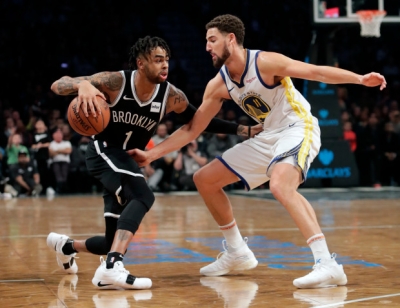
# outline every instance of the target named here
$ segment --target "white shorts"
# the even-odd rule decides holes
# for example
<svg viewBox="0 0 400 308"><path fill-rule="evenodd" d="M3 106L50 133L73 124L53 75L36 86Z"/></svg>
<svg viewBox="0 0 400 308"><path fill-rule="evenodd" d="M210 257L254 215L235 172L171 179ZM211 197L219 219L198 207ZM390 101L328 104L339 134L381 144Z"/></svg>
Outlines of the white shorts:
<svg viewBox="0 0 400 308"><path fill-rule="evenodd" d="M283 128L271 131L264 131L254 137L236 145L222 154L222 157L217 157L225 166L238 176L238 177L244 184L247 190L253 189L268 181L269 181L273 168L276 163L288 163L300 168L302 173L303 181L305 181L308 169L311 163L317 155L321 146L320 131L317 118L313 117L308 124L304 121L299 121L290 127Z"/></svg>

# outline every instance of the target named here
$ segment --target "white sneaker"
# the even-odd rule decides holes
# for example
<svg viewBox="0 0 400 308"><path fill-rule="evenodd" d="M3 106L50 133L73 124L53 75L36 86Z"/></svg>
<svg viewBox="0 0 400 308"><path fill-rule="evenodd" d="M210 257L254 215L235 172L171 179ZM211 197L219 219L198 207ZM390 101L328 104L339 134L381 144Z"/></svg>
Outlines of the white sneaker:
<svg viewBox="0 0 400 308"><path fill-rule="evenodd" d="M344 302L347 297L347 293L348 291L346 286L342 286L340 287L330 288L308 289L301 289L297 290L293 293L293 297L298 300L302 302L312 304L312 306L317 306L326 305L330 307L334 307L336 308L340 307L344 307Z"/></svg>
<svg viewBox="0 0 400 308"><path fill-rule="evenodd" d="M343 270L343 266L338 264L335 259L337 254L333 253L331 259L320 260L313 267L313 271L305 276L294 280L292 284L298 288L320 288L338 286L342 286L347 284L347 277Z"/></svg>
<svg viewBox="0 0 400 308"><path fill-rule="evenodd" d="M69 239L68 236L52 232L47 236L47 243L48 247L56 251L56 256L59 267L63 269L67 273L72 274L76 274L78 270L78 267L75 260L76 253L69 255L65 255L62 250L63 247Z"/></svg>
<svg viewBox="0 0 400 308"><path fill-rule="evenodd" d="M152 285L151 279L147 278L138 278L132 275L131 275L129 271L125 269L123 263L120 261L115 262L113 268L109 269L106 268L106 261L100 256L100 265L96 271L93 279L92 280L93 285L101 289L149 289Z"/></svg>
<svg viewBox="0 0 400 308"><path fill-rule="evenodd" d="M235 279L231 279L224 277L202 277L199 282L204 286L210 287L216 291L219 298L221 295L224 299L225 305L227 307L236 307L245 308L249 307L251 303L255 297L257 293L258 288L258 284L254 282Z"/></svg>
<svg viewBox="0 0 400 308"><path fill-rule="evenodd" d="M233 270L239 271L253 269L259 264L253 253L249 248L247 244L248 238L244 238L243 244L239 247L234 249L228 246L225 240L222 241L224 251L217 256L217 260L210 264L200 269L200 273L206 276L219 276L224 275L228 273Z"/></svg>

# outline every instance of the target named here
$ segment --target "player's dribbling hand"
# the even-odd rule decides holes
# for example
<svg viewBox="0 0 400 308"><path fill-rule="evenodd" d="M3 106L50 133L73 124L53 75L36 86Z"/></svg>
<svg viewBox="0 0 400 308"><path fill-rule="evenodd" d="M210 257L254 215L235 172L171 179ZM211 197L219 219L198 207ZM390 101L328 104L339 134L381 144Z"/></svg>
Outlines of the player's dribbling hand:
<svg viewBox="0 0 400 308"><path fill-rule="evenodd" d="M96 99L96 96L101 96L105 101L106 99L105 95L95 87L88 81L84 80L85 81L80 82L79 87L77 99L77 109L82 108L83 112L87 118L89 116L88 109L95 118L97 116L96 109L100 115L101 111L101 108L99 104Z"/></svg>
<svg viewBox="0 0 400 308"><path fill-rule="evenodd" d="M382 89L386 88L386 84L387 84L384 76L378 73L373 72L362 76L361 80L361 84L366 86L371 87L380 86L380 90L384 90Z"/></svg>
<svg viewBox="0 0 400 308"><path fill-rule="evenodd" d="M140 168L141 167L151 164L149 163L151 163L150 159L149 159L146 151L144 151L137 149L131 149L133 150L128 150L127 153L136 161Z"/></svg>

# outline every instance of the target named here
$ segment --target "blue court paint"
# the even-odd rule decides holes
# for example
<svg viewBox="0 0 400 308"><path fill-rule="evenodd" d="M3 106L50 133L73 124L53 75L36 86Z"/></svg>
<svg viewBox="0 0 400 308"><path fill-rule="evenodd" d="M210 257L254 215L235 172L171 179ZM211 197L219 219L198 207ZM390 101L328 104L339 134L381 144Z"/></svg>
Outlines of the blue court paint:
<svg viewBox="0 0 400 308"><path fill-rule="evenodd" d="M129 245L128 251L124 257L124 264L147 264L152 263L173 262L177 263L210 262L214 261L215 257L210 257L186 248L183 248L164 240L155 239L155 240L148 239L150 240L141 240L133 242Z"/></svg>
<svg viewBox="0 0 400 308"><path fill-rule="evenodd" d="M208 256L197 252L187 248L180 247L168 241L155 239L154 240L148 239L132 242L124 259L124 264L143 264L169 262L174 263L213 262L222 248L222 238L186 238L187 242L197 243L216 251L214 255ZM263 236L253 236L249 237L249 246L252 250L257 258L260 264L265 264L270 268L294 270L303 270L313 268L314 260L309 247L300 247L290 242L283 242L276 240L270 240ZM336 259L339 264L348 265L357 265L365 267L378 267L382 265L362 260L354 260L347 256L337 255Z"/></svg>

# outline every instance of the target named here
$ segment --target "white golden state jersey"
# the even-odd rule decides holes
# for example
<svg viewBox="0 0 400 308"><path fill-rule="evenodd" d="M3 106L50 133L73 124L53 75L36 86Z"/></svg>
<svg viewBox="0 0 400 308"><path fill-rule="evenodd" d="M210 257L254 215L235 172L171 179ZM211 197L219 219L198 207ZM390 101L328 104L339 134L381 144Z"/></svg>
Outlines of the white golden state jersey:
<svg viewBox="0 0 400 308"><path fill-rule="evenodd" d="M258 123L263 123L264 131L269 132L282 130L299 121L305 121L306 124L312 125L313 120L310 110L311 108L309 103L293 85L292 80L288 77L283 78L280 82L272 86L265 84L261 77L256 63L260 50L251 50L247 49L247 60L244 72L239 83L232 80L225 65L220 69L220 73L226 85L231 98L241 109Z"/></svg>

